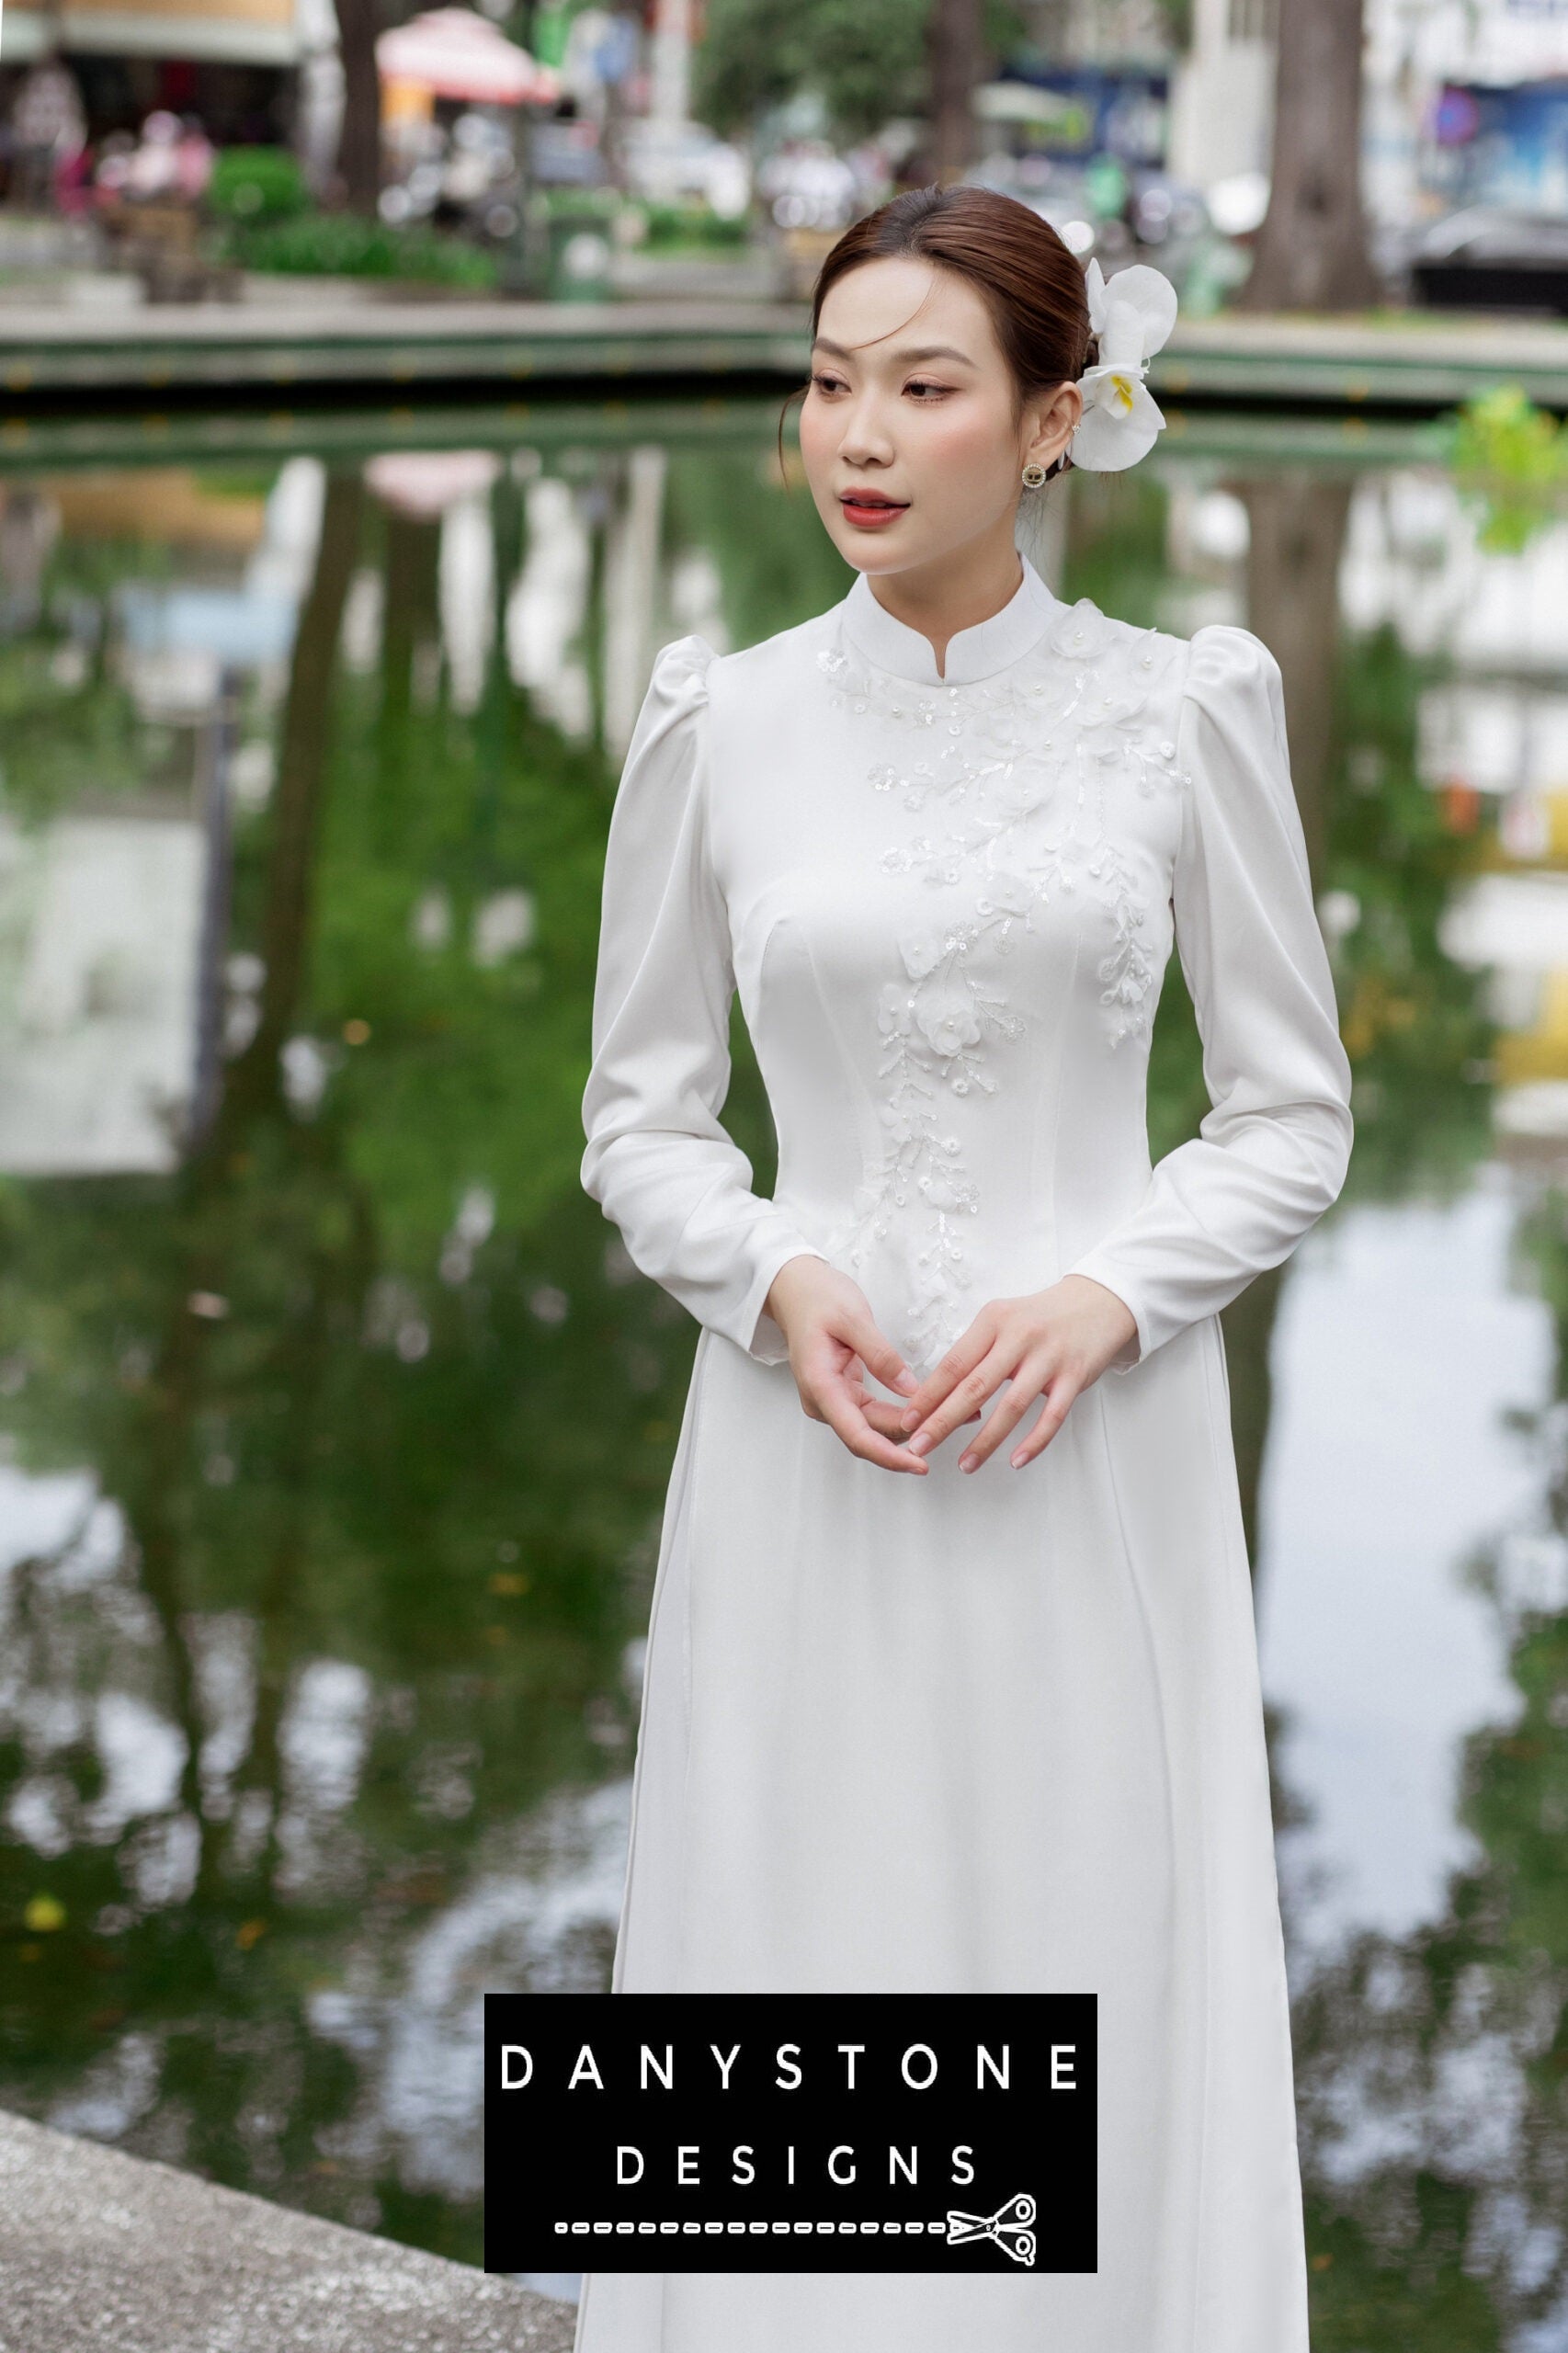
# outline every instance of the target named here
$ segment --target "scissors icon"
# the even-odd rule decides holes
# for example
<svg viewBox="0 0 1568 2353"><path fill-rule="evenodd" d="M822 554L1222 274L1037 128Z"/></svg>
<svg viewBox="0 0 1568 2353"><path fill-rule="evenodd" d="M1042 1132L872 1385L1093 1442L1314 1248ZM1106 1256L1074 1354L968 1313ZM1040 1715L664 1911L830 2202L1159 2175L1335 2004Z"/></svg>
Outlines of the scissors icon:
<svg viewBox="0 0 1568 2353"><path fill-rule="evenodd" d="M1034 2222L1037 2211L1035 2198L1026 2192L1016 2195L989 2216L983 2217L954 2210L948 2210L949 2243L951 2247L983 2238L994 2240L1017 2264L1033 2265L1037 2245L1033 2230L1028 2227Z"/></svg>

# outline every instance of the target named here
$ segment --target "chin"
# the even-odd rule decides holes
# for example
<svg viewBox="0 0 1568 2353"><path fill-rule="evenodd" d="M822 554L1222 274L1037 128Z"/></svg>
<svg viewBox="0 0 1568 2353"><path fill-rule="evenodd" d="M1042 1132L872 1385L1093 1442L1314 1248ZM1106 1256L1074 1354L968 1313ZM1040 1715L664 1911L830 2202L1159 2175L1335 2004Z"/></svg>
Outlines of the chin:
<svg viewBox="0 0 1568 2353"><path fill-rule="evenodd" d="M847 563L862 574L879 575L894 574L930 560L926 553L876 543L869 544L857 537L853 545L847 545L835 534L835 544Z"/></svg>

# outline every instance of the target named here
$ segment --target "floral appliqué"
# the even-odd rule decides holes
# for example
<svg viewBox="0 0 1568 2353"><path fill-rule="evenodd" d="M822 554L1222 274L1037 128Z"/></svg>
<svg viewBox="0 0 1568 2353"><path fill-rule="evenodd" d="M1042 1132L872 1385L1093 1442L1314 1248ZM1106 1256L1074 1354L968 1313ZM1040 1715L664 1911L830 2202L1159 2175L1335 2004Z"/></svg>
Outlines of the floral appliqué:
<svg viewBox="0 0 1568 2353"><path fill-rule="evenodd" d="M906 1351L917 1364L932 1363L961 1333L969 1282L961 1223L982 1209L947 1098L995 1093L989 1042L1023 1035L1027 1021L991 984L977 946L1006 957L1038 907L1090 892L1110 915L1114 942L1096 968L1108 1045L1150 1033L1156 969L1143 936L1148 911L1142 887L1107 815L1108 788L1128 778L1143 796L1187 787L1172 741L1158 737L1152 703L1176 648L1170 640L1112 623L1087 599L1063 612L1038 646L1000 676L968 685L923 687L861 665L840 634L817 656L839 708L854 717L870 714L909 736L908 756L869 768L869 784L934 824L882 852L883 871L918 873L937 894L930 917L905 928L897 940L903 974L882 987L877 1007L885 1151L856 1193L846 1228L834 1242L854 1269L899 1212L915 1211Z"/></svg>

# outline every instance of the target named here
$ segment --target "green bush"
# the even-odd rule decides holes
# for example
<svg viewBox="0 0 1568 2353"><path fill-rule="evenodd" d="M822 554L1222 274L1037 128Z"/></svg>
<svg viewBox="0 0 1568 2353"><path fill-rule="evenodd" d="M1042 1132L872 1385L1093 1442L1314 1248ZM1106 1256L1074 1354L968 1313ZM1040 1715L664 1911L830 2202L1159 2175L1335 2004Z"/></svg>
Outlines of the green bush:
<svg viewBox="0 0 1568 2353"><path fill-rule="evenodd" d="M744 215L737 218L721 217L705 205L674 206L651 204L644 208L647 223L646 245L653 249L689 245L738 247L749 243L750 222Z"/></svg>
<svg viewBox="0 0 1568 2353"><path fill-rule="evenodd" d="M496 258L470 244L421 225L400 229L353 214L312 212L254 228L236 227L230 239L231 256L243 267L256 271L309 275L336 275L415 280L481 291L494 287L499 274Z"/></svg>
<svg viewBox="0 0 1568 2353"><path fill-rule="evenodd" d="M619 190L608 187L545 186L531 191L528 199L530 213L551 219L569 216L574 220L597 220L608 226L623 209L626 201Z"/></svg>
<svg viewBox="0 0 1568 2353"><path fill-rule="evenodd" d="M1480 517L1479 544L1489 551L1517 553L1561 511L1568 485L1568 422L1540 407L1517 385L1502 385L1471 398L1440 423L1439 438L1451 471Z"/></svg>
<svg viewBox="0 0 1568 2353"><path fill-rule="evenodd" d="M207 193L209 207L225 221L252 226L292 218L304 210L309 203L309 192L298 160L284 148L251 146L224 149L217 156Z"/></svg>
<svg viewBox="0 0 1568 2353"><path fill-rule="evenodd" d="M1560 485L1568 480L1568 434L1554 415L1533 404L1520 385L1505 385L1469 399L1455 414L1449 425L1449 460L1460 472L1491 476L1520 488Z"/></svg>

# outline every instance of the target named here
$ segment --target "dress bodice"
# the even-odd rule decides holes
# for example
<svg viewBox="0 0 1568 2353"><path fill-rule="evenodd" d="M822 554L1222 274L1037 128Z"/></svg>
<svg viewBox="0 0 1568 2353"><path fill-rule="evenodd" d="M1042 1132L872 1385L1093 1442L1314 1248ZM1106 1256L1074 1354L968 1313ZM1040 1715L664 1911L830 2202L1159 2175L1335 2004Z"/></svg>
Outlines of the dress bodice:
<svg viewBox="0 0 1568 2353"><path fill-rule="evenodd" d="M832 611L733 656L687 638L661 655L628 759L608 842L583 1182L620 1227L634 1260L710 1324L767 1362L786 1353L763 1302L778 1267L801 1249L824 1256L858 1280L883 1331L917 1370L928 1369L989 1297L1041 1289L1071 1270L1105 1282L1130 1305L1139 1328L1115 1369L1124 1370L1279 1258L1338 1191L1350 1141L1349 1079L1289 773L1277 665L1245 631L1210 627L1189 642L1056 599L1027 563L1018 592L994 618L952 638L939 674L929 642L883 609L864 576ZM1151 1028L1173 944L1177 947L1202 1029L1211 1108L1200 1135L1151 1169L1144 1108ZM750 1165L722 1128L731 993L738 993L776 1120L780 1160L771 1202L752 1191Z"/></svg>

